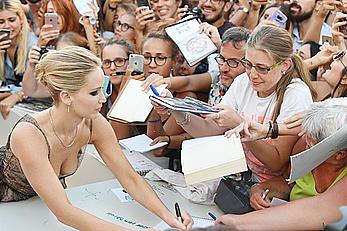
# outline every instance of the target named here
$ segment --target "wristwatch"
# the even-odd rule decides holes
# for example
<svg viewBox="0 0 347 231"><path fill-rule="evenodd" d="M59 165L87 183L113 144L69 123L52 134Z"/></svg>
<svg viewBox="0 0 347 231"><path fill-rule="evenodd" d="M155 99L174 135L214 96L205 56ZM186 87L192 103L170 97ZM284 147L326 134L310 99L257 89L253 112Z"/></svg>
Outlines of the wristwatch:
<svg viewBox="0 0 347 231"><path fill-rule="evenodd" d="M239 9L246 14L250 13L249 12L249 9L245 7Z"/></svg>

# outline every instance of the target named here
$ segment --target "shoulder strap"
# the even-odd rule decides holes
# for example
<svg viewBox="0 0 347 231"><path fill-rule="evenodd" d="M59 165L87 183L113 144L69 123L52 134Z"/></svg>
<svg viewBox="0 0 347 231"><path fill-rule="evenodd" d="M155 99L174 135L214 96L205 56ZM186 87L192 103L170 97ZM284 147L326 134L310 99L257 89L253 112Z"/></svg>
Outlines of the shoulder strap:
<svg viewBox="0 0 347 231"><path fill-rule="evenodd" d="M21 118L13 127L10 134L9 134L7 142L7 147L9 150L10 146L10 140L12 133L14 129L17 125L18 124L22 122L30 123L34 125L42 134L43 135L47 145L48 149L48 159L50 156L50 146L47 138L44 132L40 127L38 123L33 117L28 114L27 114Z"/></svg>

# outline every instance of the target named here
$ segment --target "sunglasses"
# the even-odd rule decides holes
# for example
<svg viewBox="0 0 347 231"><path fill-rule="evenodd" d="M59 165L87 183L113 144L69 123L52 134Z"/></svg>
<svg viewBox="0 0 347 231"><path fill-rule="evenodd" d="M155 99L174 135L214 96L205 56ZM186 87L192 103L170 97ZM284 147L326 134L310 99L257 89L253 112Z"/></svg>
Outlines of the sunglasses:
<svg viewBox="0 0 347 231"><path fill-rule="evenodd" d="M104 82L102 87L102 91L105 97L106 98L110 97L112 93L112 83L110 81L109 76L104 75Z"/></svg>
<svg viewBox="0 0 347 231"><path fill-rule="evenodd" d="M257 65L252 64L249 60L245 59L243 59L242 58L241 63L245 68L246 70L251 71L252 67L253 68L260 74L264 74L265 75L272 70L278 66L283 63L283 60L281 60L277 62L270 66L262 65L255 64Z"/></svg>

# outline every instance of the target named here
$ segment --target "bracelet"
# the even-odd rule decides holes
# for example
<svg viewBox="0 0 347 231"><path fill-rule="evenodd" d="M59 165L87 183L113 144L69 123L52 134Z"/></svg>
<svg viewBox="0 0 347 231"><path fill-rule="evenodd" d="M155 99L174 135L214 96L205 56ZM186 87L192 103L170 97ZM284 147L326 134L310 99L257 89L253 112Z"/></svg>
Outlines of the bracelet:
<svg viewBox="0 0 347 231"><path fill-rule="evenodd" d="M168 142L167 146L168 148L171 142L171 139L169 135L167 135L168 139L167 143Z"/></svg>
<svg viewBox="0 0 347 231"><path fill-rule="evenodd" d="M161 119L156 119L158 120L149 120L146 122L152 123L161 122Z"/></svg>
<svg viewBox="0 0 347 231"><path fill-rule="evenodd" d="M268 138L271 133L270 133L272 130L272 124L270 120L269 123L269 128L267 133L265 137L265 139Z"/></svg>
<svg viewBox="0 0 347 231"><path fill-rule="evenodd" d="M181 121L177 121L176 119L176 123L181 126L182 126L182 127L186 125L190 122L191 118L191 115L189 113L185 113L184 115L184 119Z"/></svg>
<svg viewBox="0 0 347 231"><path fill-rule="evenodd" d="M277 122L274 122L272 128L271 135L271 139L275 139L277 138L279 134L279 130Z"/></svg>

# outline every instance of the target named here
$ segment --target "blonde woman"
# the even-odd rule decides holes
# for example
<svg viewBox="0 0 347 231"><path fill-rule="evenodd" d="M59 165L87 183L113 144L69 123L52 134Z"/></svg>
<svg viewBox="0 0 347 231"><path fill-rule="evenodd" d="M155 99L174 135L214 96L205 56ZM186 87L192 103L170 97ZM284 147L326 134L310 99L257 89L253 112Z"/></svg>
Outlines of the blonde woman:
<svg viewBox="0 0 347 231"><path fill-rule="evenodd" d="M20 86L27 63L27 58L30 47L36 44L37 38L33 33L29 31L29 27L26 17L19 0L0 0L0 29L9 31L10 33L8 40L5 34L0 35L0 80L2 81L2 85L11 85L13 90L12 94L0 102L0 111L5 119L10 109L16 102L21 100L23 96L22 91L17 91L21 89L12 86L20 87Z"/></svg>
<svg viewBox="0 0 347 231"><path fill-rule="evenodd" d="M313 101L312 94L314 90L310 84L309 73L302 61L297 55L293 54L293 40L286 30L273 26L263 25L256 28L252 33L247 43L245 57L241 62L247 72L236 78L224 96L220 104L214 107L221 109L219 113L211 114L203 118L192 114L173 111L171 113L181 127L194 137L223 134L227 130L235 127L245 120L255 121L262 124L269 124L269 121L283 123L284 119L308 108ZM263 181L282 174L284 168L287 164L293 147L298 140L298 136L283 136L278 138L275 131L272 140L258 140L245 143L244 148L248 166L252 172L252 181ZM167 109L156 107L158 113L166 113ZM266 137L270 137L271 133L269 131Z"/></svg>
<svg viewBox="0 0 347 231"><path fill-rule="evenodd" d="M89 143L94 144L98 152L122 185L133 198L173 227L186 230L191 228L192 221L188 214L183 213L183 224L167 209L144 179L135 172L123 154L118 144L117 139L109 123L99 112L106 100L102 90L104 76L100 60L89 51L80 47L68 47L61 50L48 52L36 66L36 75L39 81L48 88L54 101L54 106L44 111L31 115L26 115L16 124L8 139L8 144L0 150L0 202L23 200L38 195L62 223L80 230L108 230L125 230L125 229L100 219L72 205L69 201L64 190L64 178L74 173L80 164L84 154L84 146ZM26 145L29 136L31 145Z"/></svg>

